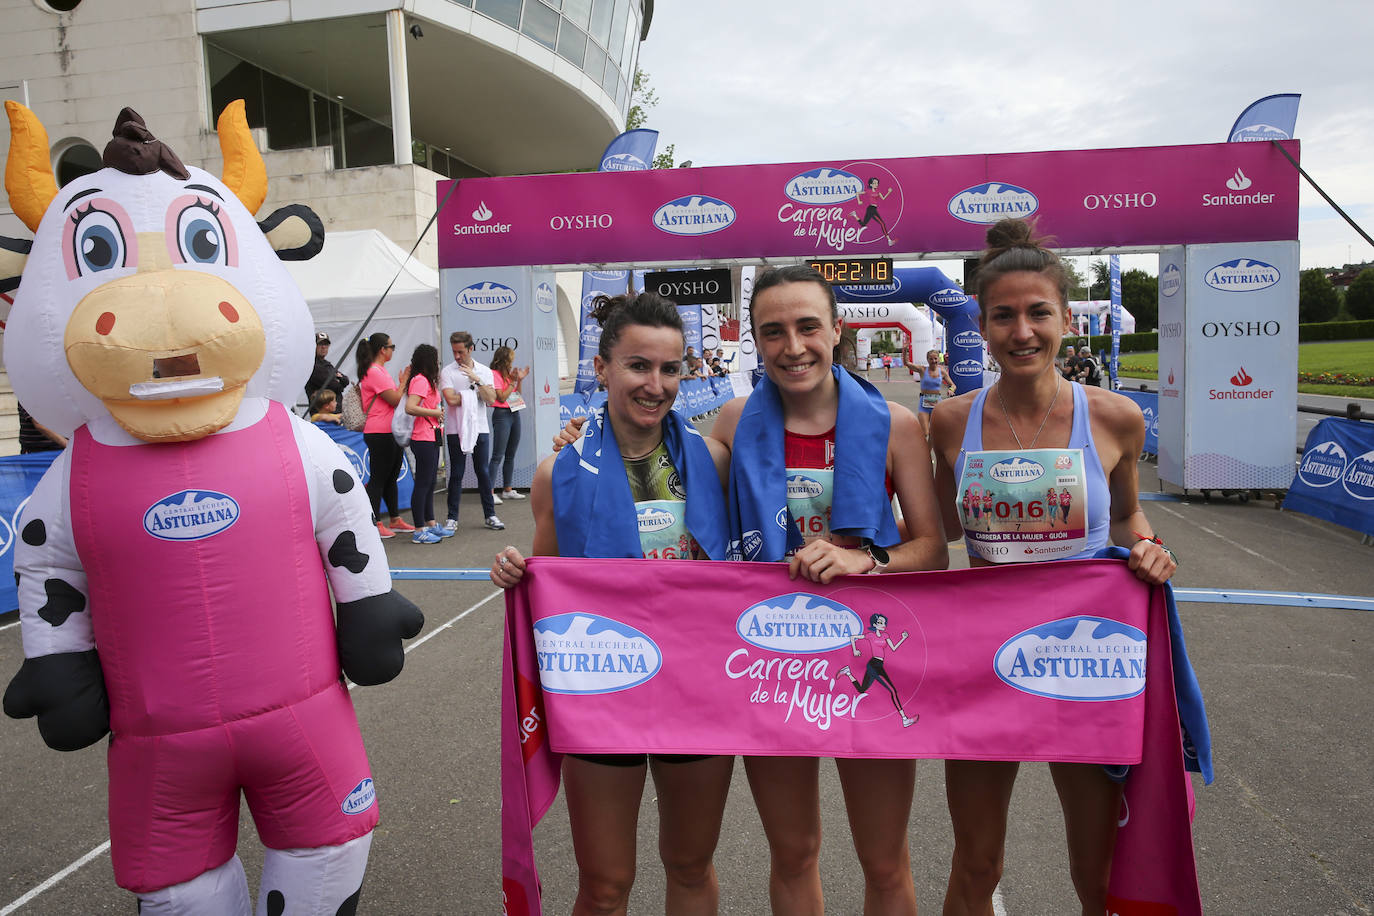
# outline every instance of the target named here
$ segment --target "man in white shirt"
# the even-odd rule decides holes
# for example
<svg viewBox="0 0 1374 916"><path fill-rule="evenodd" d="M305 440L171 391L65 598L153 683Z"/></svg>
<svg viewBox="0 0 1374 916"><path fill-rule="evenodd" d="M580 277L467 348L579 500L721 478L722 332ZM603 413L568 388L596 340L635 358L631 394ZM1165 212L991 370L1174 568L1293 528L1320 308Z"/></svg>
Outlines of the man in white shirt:
<svg viewBox="0 0 1374 916"><path fill-rule="evenodd" d="M471 454L486 527L500 531L506 527L495 514L492 486L488 474L490 459L490 426L487 407L495 400L494 378L489 367L475 361L472 356L473 339L467 331L454 331L449 338L455 360L442 368L440 375L440 389L445 405L445 424L449 454L446 529L457 530L462 486L467 459Z"/></svg>

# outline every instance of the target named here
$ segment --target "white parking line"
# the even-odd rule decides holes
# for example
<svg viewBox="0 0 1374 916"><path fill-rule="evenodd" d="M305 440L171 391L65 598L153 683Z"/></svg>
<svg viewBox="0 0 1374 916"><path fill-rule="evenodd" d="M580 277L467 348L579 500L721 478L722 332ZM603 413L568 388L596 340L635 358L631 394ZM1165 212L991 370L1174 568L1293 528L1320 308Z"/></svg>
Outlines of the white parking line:
<svg viewBox="0 0 1374 916"><path fill-rule="evenodd" d="M107 840L46 880L0 910L0 916L8 916L82 867L108 851L111 842ZM420 638L410 643L403 649L407 655L439 633L451 627L479 608L493 599L504 594L503 590L496 590L491 594ZM356 685L349 683L347 688L351 691ZM10 624L0 629L5 629L16 624Z"/></svg>

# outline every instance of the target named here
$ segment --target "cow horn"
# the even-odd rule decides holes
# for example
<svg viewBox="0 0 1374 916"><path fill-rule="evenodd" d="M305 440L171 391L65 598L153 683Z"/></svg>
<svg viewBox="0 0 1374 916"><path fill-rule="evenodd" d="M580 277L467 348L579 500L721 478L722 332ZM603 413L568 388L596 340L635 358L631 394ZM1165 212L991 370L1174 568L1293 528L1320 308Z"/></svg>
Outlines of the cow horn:
<svg viewBox="0 0 1374 916"><path fill-rule="evenodd" d="M41 122L31 110L19 103L7 99L5 105L11 128L11 139L5 175L5 184L12 210L30 230L36 232L43 216L58 191L49 156L49 139Z"/></svg>
<svg viewBox="0 0 1374 916"><path fill-rule="evenodd" d="M253 215L260 208L266 196L268 183L265 165L254 141L246 118L244 100L238 99L226 106L217 121L217 130L224 161L222 180Z"/></svg>

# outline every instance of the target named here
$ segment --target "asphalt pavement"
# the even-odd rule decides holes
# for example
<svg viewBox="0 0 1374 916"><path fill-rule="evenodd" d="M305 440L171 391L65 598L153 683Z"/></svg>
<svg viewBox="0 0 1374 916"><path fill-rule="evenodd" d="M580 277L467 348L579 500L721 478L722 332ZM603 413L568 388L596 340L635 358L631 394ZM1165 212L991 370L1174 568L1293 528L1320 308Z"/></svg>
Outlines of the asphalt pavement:
<svg viewBox="0 0 1374 916"><path fill-rule="evenodd" d="M1216 781L1205 789L1196 777L1195 845L1204 907L1208 913L1354 916L1374 911L1374 793L1371 789L1371 651L1374 647L1374 613L1345 609L1188 603L1180 605L1190 653L1206 698L1215 747ZM425 631L411 643L404 673L393 683L353 691L376 781L381 811L359 913L396 915L500 913L498 726L503 600L489 582L404 580L396 586L425 610ZM106 842L103 747L63 754L45 749L32 722L1 719L0 735L0 915L133 913L133 899L114 885ZM1183 559L1175 584L1197 588L1255 589L1374 596L1374 551L1354 532L1255 500L1177 498L1143 504L1156 529ZM1062 818L1044 765L1026 765L1014 795L999 913L1016 916L1077 912L1065 860ZM738 765L717 857L723 914L767 913L767 852L741 769ZM509 502L497 510L509 527L504 533L483 529L476 494L467 493L459 535L433 547L393 539L386 547L392 567L485 567L504 543L528 549L534 532L528 501ZM910 833L913 872L922 911L939 912L952 845L939 762L920 762ZM859 914L863 887L833 766L821 765L825 834L821 864L829 914ZM534 835L549 913L569 913L577 882L564 806L559 799ZM631 912L662 913L663 879L657 859L653 784L648 785L641 818L639 875ZM0 673L9 678L23 658L19 630L0 617ZM261 848L245 807L239 845L253 885L260 869ZM881 385L894 400L914 402L914 385ZM1152 464L1141 464L1141 491L1159 491ZM951 545L952 566L967 566L962 545Z"/></svg>

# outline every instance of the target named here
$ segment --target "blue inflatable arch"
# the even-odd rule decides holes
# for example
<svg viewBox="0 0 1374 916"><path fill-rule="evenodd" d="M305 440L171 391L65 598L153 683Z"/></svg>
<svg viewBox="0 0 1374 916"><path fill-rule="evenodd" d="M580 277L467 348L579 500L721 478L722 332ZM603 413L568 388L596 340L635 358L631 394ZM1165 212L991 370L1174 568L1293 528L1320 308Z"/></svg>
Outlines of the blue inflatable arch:
<svg viewBox="0 0 1374 916"><path fill-rule="evenodd" d="M881 286L834 286L837 301L849 303L924 303L945 320L949 367L956 392L962 394L982 387L983 369L983 351L977 302L938 268L930 266L894 268L894 282Z"/></svg>

